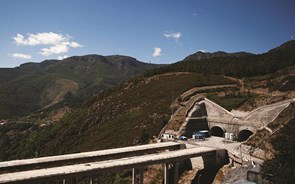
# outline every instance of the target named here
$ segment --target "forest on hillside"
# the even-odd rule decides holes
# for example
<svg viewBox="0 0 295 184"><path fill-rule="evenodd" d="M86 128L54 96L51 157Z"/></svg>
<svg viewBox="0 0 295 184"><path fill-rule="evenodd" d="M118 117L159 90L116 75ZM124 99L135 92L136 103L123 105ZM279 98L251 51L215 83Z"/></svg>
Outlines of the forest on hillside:
<svg viewBox="0 0 295 184"><path fill-rule="evenodd" d="M263 75L272 73L287 67L295 65L295 60L294 45L293 41L287 43L282 46L263 54L255 55L250 54L241 56L234 56L216 57L208 59L200 60L185 60L177 62L168 66L158 68L151 70L146 73L146 76L153 76L153 75L171 72L194 72L206 74L216 74L230 76L239 78Z"/></svg>

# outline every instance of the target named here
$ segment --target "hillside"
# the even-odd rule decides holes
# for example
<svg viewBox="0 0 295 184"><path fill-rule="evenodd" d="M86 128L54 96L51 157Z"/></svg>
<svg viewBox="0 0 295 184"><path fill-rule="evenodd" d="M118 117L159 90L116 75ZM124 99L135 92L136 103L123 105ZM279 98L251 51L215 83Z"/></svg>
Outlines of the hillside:
<svg viewBox="0 0 295 184"><path fill-rule="evenodd" d="M143 73L147 70L158 66L141 62L131 57L115 55L113 56L86 55L87 56L78 56L67 58L63 60L49 60L38 63L27 63L15 68L10 68L0 69L0 119L5 118L16 118L28 115L39 110L57 105L59 108L64 106L77 107L81 105L88 98L104 89L115 86L129 78Z"/></svg>
<svg viewBox="0 0 295 184"><path fill-rule="evenodd" d="M248 141L246 142L246 146L250 147L250 151L254 156L262 158L267 160L263 164L262 171L267 174L271 174L273 176L271 180L275 183L292 183L294 180L294 175L295 167L294 169L295 157L295 133L294 135L295 127L295 102L293 102L271 123L267 125L267 127L257 131L254 135L250 137Z"/></svg>
<svg viewBox="0 0 295 184"><path fill-rule="evenodd" d="M31 63L23 65L16 69L1 69L1 82L5 87L2 95L6 95L2 101L6 100L14 105L12 109L17 111L18 103L24 104L18 109L22 110L26 104L36 105L35 110L26 109L30 115L27 119L47 118L51 120L58 116L55 123L48 123L41 126L34 123L14 122L3 123L0 127L0 160L7 160L104 149L131 145L142 144L154 141L169 120L174 121L176 127L183 121L185 112L193 102L193 98L202 95L224 107L228 110L250 111L260 106L295 97L294 87L295 77L295 42L292 41L261 55L244 54L225 54L221 52L221 56L214 54L208 58L197 60L186 60L164 67L148 71L146 75L130 79L119 86L115 87L118 82L157 66L141 63L130 57L114 56L103 57L93 55L69 58L63 61L45 61L39 64ZM277 119L270 129L274 130L286 123L286 119L294 121L294 103L283 116ZM259 149L259 138L253 136L252 139L257 138L250 145L258 147L255 151ZM276 155L277 147L271 147L270 159ZM181 112L179 117L170 119L173 112ZM14 96L7 91L18 91ZM277 130L281 136L288 130L281 131ZM27 82L31 81L30 85L21 85ZM72 111L68 106L77 108ZM272 144L270 139L265 145ZM37 99L30 99L33 95ZM19 93L24 96L18 97Z"/></svg>
<svg viewBox="0 0 295 184"><path fill-rule="evenodd" d="M210 59L214 58L229 57L240 57L253 55L254 54L243 52L231 53L227 53L222 51L212 52L214 53L206 52L199 51L195 53L188 56L183 59L183 61L198 61Z"/></svg>
<svg viewBox="0 0 295 184"><path fill-rule="evenodd" d="M159 132L168 121L173 111L170 107L171 103L181 94L187 90L194 87L226 84L235 84L235 82L222 76L212 75L205 76L201 74L189 73L173 73L169 74L148 78L139 78L129 81L124 85L116 89L104 92L88 101L83 107L67 116L57 123L40 128L35 132L32 127L27 127L26 131L19 133L16 129L14 132L4 126L3 125L1 147L6 148L1 150L1 160L31 157L36 156L52 155L73 152L78 152L90 150L96 150L138 144L142 144L146 143L155 136L158 136Z"/></svg>
<svg viewBox="0 0 295 184"><path fill-rule="evenodd" d="M164 74L146 78L137 78L130 80L118 87L112 90L106 90L89 100L80 108L66 116L59 122L42 127L39 127L34 124L16 123L10 123L0 127L1 139L0 146L6 149L1 150L2 160L38 156L67 153L126 146L129 145L146 143L159 133L169 120L171 116L176 110L185 112L186 107L191 105L186 102L194 95L201 94L225 107L229 110L233 108L239 110L251 110L260 106L269 104L286 99L295 97L293 88L285 88L284 86L289 84L288 79L294 78L295 67L291 67L269 75L245 79L241 85L241 80L215 75L205 75L193 73L183 73L183 72ZM282 71L287 75L281 77ZM272 83L271 89L267 84Z"/></svg>
<svg viewBox="0 0 295 184"><path fill-rule="evenodd" d="M293 40L288 42L287 42L278 47L271 50L265 53L256 55L242 52L236 53L228 53L222 52L210 53L206 53L198 52L187 57L183 60L175 63L166 67L159 68L151 71L146 76L150 76L167 72L173 72L177 71L188 72L195 72L207 74L222 74L228 76L240 78L269 74L281 69L295 65L295 41Z"/></svg>

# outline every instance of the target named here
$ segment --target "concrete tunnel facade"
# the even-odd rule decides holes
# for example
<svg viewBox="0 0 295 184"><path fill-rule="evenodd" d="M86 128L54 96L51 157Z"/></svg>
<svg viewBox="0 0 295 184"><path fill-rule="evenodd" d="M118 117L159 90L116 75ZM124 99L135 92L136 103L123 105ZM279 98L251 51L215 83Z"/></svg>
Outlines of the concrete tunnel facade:
<svg viewBox="0 0 295 184"><path fill-rule="evenodd" d="M177 133L179 135L185 135L191 137L193 132L202 130L206 130L210 131L211 135L220 137L224 137L226 133L231 133L234 135L234 139L238 141L244 141L248 139L251 135L255 133L257 129L264 127L269 123L273 121L281 112L284 108L288 107L290 103L294 101L295 99L291 99L276 103L260 107L249 112L243 113L235 112L229 112L224 108L206 98L201 98L203 99L196 100L186 111L185 115L186 119L182 124Z"/></svg>

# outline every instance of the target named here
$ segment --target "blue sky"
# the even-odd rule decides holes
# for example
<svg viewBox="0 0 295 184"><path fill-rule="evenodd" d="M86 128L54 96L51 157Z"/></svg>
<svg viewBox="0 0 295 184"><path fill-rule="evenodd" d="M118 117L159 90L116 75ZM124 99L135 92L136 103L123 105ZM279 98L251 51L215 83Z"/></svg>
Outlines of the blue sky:
<svg viewBox="0 0 295 184"><path fill-rule="evenodd" d="M96 54L107 55L120 54L134 57L141 61L156 63L172 63L178 61L191 54L200 50L210 52L222 50L228 52L245 51L255 53L263 53L295 37L295 0L202 0L87 0L0 0L0 67L14 67L26 62L40 62L47 59L60 59L76 55Z"/></svg>

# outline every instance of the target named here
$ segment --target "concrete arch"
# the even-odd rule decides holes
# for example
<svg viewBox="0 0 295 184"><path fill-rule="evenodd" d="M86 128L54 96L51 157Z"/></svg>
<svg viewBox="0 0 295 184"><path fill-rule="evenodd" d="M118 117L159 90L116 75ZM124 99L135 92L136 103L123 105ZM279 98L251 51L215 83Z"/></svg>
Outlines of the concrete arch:
<svg viewBox="0 0 295 184"><path fill-rule="evenodd" d="M248 129L243 129L245 130L242 130L239 132L237 137L239 142L242 142L247 140L253 133L252 131Z"/></svg>
<svg viewBox="0 0 295 184"><path fill-rule="evenodd" d="M242 131L243 130L248 130L254 133L256 132L257 128L246 125L242 126L239 126L238 132Z"/></svg>
<svg viewBox="0 0 295 184"><path fill-rule="evenodd" d="M213 137L214 136L220 137L224 137L224 134L225 132L223 128L219 126L213 126L212 128L211 126L210 133Z"/></svg>

